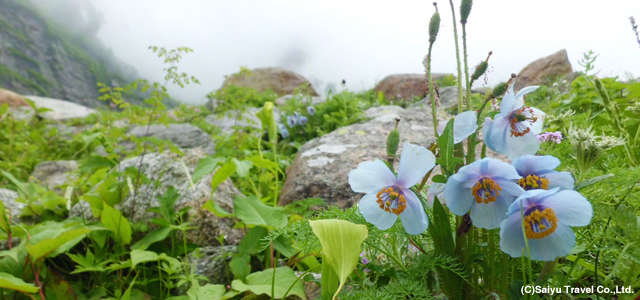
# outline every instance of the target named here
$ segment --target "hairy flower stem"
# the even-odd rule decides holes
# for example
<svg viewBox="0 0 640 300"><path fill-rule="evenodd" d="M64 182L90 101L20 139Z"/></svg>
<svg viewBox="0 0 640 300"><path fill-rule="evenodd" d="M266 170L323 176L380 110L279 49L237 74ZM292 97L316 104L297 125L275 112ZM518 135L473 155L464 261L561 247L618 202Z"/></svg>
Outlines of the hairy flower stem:
<svg viewBox="0 0 640 300"><path fill-rule="evenodd" d="M462 91L461 70L460 55L458 39L457 28L455 13L454 5L452 0L449 0L452 12L453 26L454 37L456 53L457 71L457 76L458 98L458 113L463 112L463 102Z"/></svg>
<svg viewBox="0 0 640 300"><path fill-rule="evenodd" d="M438 139L439 135L436 129L438 128L438 122L436 110L436 104L434 92L434 86L436 86L432 83L431 64L431 57L433 42L430 42L429 46L428 53L426 60L427 78L427 82L429 93L431 103L433 127L434 129L435 137Z"/></svg>
<svg viewBox="0 0 640 300"><path fill-rule="evenodd" d="M468 57L467 53L466 36L466 23L462 23L462 30L463 52L463 58L464 64L465 78L466 90L465 97L464 101L466 102L466 110L471 110L471 103L469 98L471 93L470 91L471 87L469 79Z"/></svg>
<svg viewBox="0 0 640 300"><path fill-rule="evenodd" d="M488 274L487 279L488 283L488 287L490 291L494 291L495 286L494 283L495 273L494 269L495 263L495 230L486 230L488 237L489 252L488 253Z"/></svg>

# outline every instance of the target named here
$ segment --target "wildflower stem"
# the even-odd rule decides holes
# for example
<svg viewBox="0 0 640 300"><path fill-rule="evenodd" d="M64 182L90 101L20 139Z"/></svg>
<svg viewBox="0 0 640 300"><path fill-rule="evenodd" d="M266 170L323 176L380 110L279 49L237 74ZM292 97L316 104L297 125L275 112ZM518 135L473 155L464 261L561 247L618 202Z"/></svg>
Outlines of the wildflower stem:
<svg viewBox="0 0 640 300"><path fill-rule="evenodd" d="M431 57L433 42L430 42L425 66L427 70L427 82L428 88L431 104L432 118L434 129L435 137L438 139L439 135L436 129L438 128L438 123L436 111L436 107L434 91L434 85L432 84L431 65Z"/></svg>
<svg viewBox="0 0 640 300"><path fill-rule="evenodd" d="M495 230L486 230L488 237L489 252L488 253L488 286L490 291L494 291L494 283L495 273L494 269L495 263Z"/></svg>
<svg viewBox="0 0 640 300"><path fill-rule="evenodd" d="M458 39L457 28L455 13L454 5L452 0L449 0L452 12L453 27L455 46L456 51L457 73L458 100L458 113L461 113L463 110L462 93L461 70L460 55Z"/></svg>
<svg viewBox="0 0 640 300"><path fill-rule="evenodd" d="M471 110L470 94L471 94L470 89L471 87L469 79L467 50L466 39L466 22L462 24L462 30L463 52L463 58L464 64L465 78L466 90L465 94L466 108L467 110Z"/></svg>

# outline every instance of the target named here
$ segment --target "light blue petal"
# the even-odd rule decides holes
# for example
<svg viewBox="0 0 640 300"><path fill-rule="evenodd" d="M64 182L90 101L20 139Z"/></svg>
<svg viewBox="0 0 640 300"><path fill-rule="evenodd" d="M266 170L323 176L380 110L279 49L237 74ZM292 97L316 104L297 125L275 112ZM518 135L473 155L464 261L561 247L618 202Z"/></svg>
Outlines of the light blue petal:
<svg viewBox="0 0 640 300"><path fill-rule="evenodd" d="M472 203L475 201L470 188L465 188L464 185L468 181L459 181L454 178L455 174L454 176L449 177L445 187L444 197L446 201L447 206L451 212L457 215L461 216L467 213L471 207Z"/></svg>
<svg viewBox="0 0 640 300"><path fill-rule="evenodd" d="M562 190L542 200L541 204L554 210L559 223L565 224L571 226L585 226L589 224L593 215L593 209L591 203L586 198L576 191L570 190Z"/></svg>
<svg viewBox="0 0 640 300"><path fill-rule="evenodd" d="M522 250L525 246L523 233L522 228L522 221L521 216L519 208L518 211L511 214L505 219L501 222L500 227L500 246L501 250L512 257L520 257L522 253Z"/></svg>
<svg viewBox="0 0 640 300"><path fill-rule="evenodd" d="M513 203L511 204L507 213L509 215L520 211L522 205L522 209L526 211L530 206L535 205L540 201L538 200L549 196L557 192L557 189L551 190L533 189L535 190L529 190L522 193L519 197L515 199Z"/></svg>
<svg viewBox="0 0 640 300"><path fill-rule="evenodd" d="M512 164L516 169L520 175L524 177L531 174L539 175L547 173L552 170L553 170L559 166L561 162L558 158L549 155L545 156L538 156L527 154L514 159Z"/></svg>
<svg viewBox="0 0 640 300"><path fill-rule="evenodd" d="M539 142L535 134L531 132L519 137L509 135L511 134L506 135L506 142L505 153L510 160L512 160L520 156L528 154L535 154L539 150L540 146Z"/></svg>
<svg viewBox="0 0 640 300"><path fill-rule="evenodd" d="M411 187L421 181L428 171L432 169L435 165L435 157L433 153L425 148L404 142L400 159L397 184L407 188Z"/></svg>
<svg viewBox="0 0 640 300"><path fill-rule="evenodd" d="M504 154L507 150L507 138L510 134L510 124L508 120L499 115L496 115L493 123L489 131L485 137L489 137L492 143L487 145L490 149L496 152Z"/></svg>
<svg viewBox="0 0 640 300"><path fill-rule="evenodd" d="M570 190L574 189L575 184L575 180L573 176L570 172L550 172L540 176L549 180L549 189L556 187L560 187L561 189L565 189Z"/></svg>
<svg viewBox="0 0 640 300"><path fill-rule="evenodd" d="M371 193L374 191L378 191L385 187L395 185L396 181L395 175L391 172L384 162L377 159L374 161L369 161L360 163L357 168L351 171L348 176L348 180L351 187L354 192Z"/></svg>
<svg viewBox="0 0 640 300"><path fill-rule="evenodd" d="M427 216L422 205L420 201L414 193L410 190L404 187L402 190L405 196L407 202L407 206L404 211L400 214L400 218L406 232L410 234L416 235L420 234L425 231L428 227L429 223Z"/></svg>
<svg viewBox="0 0 640 300"><path fill-rule="evenodd" d="M513 180L520 179L521 177L513 166L508 163L499 160L494 158L486 157L481 160L475 162L471 164L478 162L481 166L481 171L480 175L492 178L500 178L509 180Z"/></svg>
<svg viewBox="0 0 640 300"><path fill-rule="evenodd" d="M538 119L529 127L531 128L531 132L535 134L539 134L542 130L543 124L546 118L546 114L537 108L531 107L532 111L533 109L533 115Z"/></svg>
<svg viewBox="0 0 640 300"><path fill-rule="evenodd" d="M507 92L501 101L500 106L500 114L504 117L508 116L510 112L520 107L517 102L517 98L515 97L514 90L514 84L511 84Z"/></svg>
<svg viewBox="0 0 640 300"><path fill-rule="evenodd" d="M507 199L509 203L509 205L518 197L523 193L526 191L516 183L515 182L503 179L497 179L496 182L502 189L502 191L500 191L500 195L505 197L506 201Z"/></svg>
<svg viewBox="0 0 640 300"><path fill-rule="evenodd" d="M506 200L502 195L497 197L496 202L484 203L472 203L471 209L470 216L474 226L480 228L489 229L493 229L499 227L501 222L506 218L506 214L508 209L511 202Z"/></svg>
<svg viewBox="0 0 640 300"><path fill-rule="evenodd" d="M455 116L453 128L454 132L454 143L456 144L461 142L476 131L478 127L477 122L477 115L476 111L466 111Z"/></svg>
<svg viewBox="0 0 640 300"><path fill-rule="evenodd" d="M493 149L495 148L495 144L492 142L491 137L492 128L493 124L493 120L491 118L487 117L486 117L483 123L482 134L484 141L488 148Z"/></svg>
<svg viewBox="0 0 640 300"><path fill-rule="evenodd" d="M519 91L515 96L516 99L519 99L524 97L524 95L525 95L536 90L539 86L527 86L529 87L525 87L520 90Z"/></svg>
<svg viewBox="0 0 640 300"><path fill-rule="evenodd" d="M548 236L541 239L528 239L528 243L532 260L543 261L552 261L559 257L567 256L576 243L576 236L572 229L568 226L559 223L555 231Z"/></svg>
<svg viewBox="0 0 640 300"><path fill-rule="evenodd" d="M442 183L438 183L434 182L430 186L427 192L427 203L431 208L433 205L434 200L435 202L435 197L438 197L439 202L444 205L446 205L444 195L446 184Z"/></svg>
<svg viewBox="0 0 640 300"><path fill-rule="evenodd" d="M368 193L361 199L358 205L359 210L367 222L375 225L378 229L383 230L389 229L394 224L397 219L397 215L387 212L380 208L377 202L376 193Z"/></svg>

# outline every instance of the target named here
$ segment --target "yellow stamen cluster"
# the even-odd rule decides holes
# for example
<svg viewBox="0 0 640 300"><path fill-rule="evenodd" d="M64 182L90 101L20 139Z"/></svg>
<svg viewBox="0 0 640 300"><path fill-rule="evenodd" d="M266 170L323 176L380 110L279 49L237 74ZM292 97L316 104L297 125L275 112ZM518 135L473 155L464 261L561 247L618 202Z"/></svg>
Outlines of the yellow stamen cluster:
<svg viewBox="0 0 640 300"><path fill-rule="evenodd" d="M485 177L480 179L472 189L472 193L475 198L476 203L482 203L487 204L491 202L495 202L498 195L500 195L499 191L503 190L497 183L490 178ZM482 196L478 194L482 192Z"/></svg>
<svg viewBox="0 0 640 300"><path fill-rule="evenodd" d="M404 194L397 191L392 187L386 187L377 193L377 203L379 204L380 208L390 213L394 214L399 215L405 210L406 206L406 200ZM397 201L397 207L392 207L392 204L394 204L394 201ZM382 199L385 194L387 199Z"/></svg>
<svg viewBox="0 0 640 300"><path fill-rule="evenodd" d="M518 183L522 188L526 190L537 189L541 189L548 190L549 184L549 180L545 178L540 178L539 176L535 175L527 175L527 176L520 179L519 179Z"/></svg>
<svg viewBox="0 0 640 300"><path fill-rule="evenodd" d="M515 112L513 117L510 120L511 136L521 137L530 132L530 128L528 125L521 133L517 127L517 123L529 120L531 124L537 121L537 117L533 116L533 110L529 107L522 107ZM531 117L528 117L523 114L527 110L531 115Z"/></svg>
<svg viewBox="0 0 640 300"><path fill-rule="evenodd" d="M540 239L545 237L553 233L556 229L558 220L553 209L545 208L541 211L536 209L524 217L525 234L528 239ZM545 223L549 225L545 225Z"/></svg>

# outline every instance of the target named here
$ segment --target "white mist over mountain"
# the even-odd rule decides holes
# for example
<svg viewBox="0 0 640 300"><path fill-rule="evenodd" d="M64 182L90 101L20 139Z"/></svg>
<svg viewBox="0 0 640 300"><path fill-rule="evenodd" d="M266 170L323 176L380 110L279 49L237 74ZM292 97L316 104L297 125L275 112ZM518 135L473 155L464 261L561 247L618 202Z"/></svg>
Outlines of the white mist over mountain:
<svg viewBox="0 0 640 300"><path fill-rule="evenodd" d="M152 45L170 48L186 46L196 50L183 57L178 70L200 78L202 85L181 88L170 87L169 92L175 97L188 103L203 103L206 94L220 87L225 76L239 71L241 65L251 68L274 66L287 68L303 75L313 83L319 93L326 94L325 86L345 79L350 90L368 89L387 75L398 73L423 73L422 61L428 49L428 22L435 9L430 1L340 1L250 0L226 1L186 0L182 1L152 0L57 0L45 2L88 2L94 6L86 9L85 18L96 18L86 30L93 32L120 59L136 68L141 77L164 83L163 62L147 48ZM582 70L578 63L585 51L592 50L599 54L595 64L600 76L619 76L625 80L629 74L640 76L640 47L631 28L629 17L640 18L640 0L599 1L520 1L496 0L492 1L475 1L467 26L470 69L492 52L489 77L473 86L492 85L508 79L510 73L516 73L533 60L566 48L574 70ZM438 7L442 18L440 31L433 52L433 72L456 73L456 66L451 9L448 1L438 1Z"/></svg>

